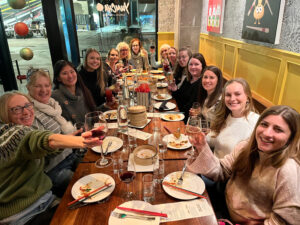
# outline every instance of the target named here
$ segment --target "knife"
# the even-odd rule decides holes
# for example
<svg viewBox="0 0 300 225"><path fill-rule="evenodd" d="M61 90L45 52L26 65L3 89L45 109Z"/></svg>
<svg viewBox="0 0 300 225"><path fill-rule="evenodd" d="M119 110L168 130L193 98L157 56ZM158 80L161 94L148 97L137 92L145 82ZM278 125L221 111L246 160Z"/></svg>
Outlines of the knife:
<svg viewBox="0 0 300 225"><path fill-rule="evenodd" d="M168 107L166 105L168 101L166 100L162 102L159 108L159 112L160 111L168 110Z"/></svg>

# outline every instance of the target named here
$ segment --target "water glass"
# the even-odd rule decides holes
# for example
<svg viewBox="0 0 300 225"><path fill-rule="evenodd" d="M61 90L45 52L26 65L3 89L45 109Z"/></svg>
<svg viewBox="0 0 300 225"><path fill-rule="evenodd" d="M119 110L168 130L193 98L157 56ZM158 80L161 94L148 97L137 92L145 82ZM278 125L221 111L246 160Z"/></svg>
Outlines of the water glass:
<svg viewBox="0 0 300 225"><path fill-rule="evenodd" d="M143 200L146 202L152 202L154 199L155 194L154 189L154 184L153 175L151 174L147 174L142 177L143 188Z"/></svg>
<svg viewBox="0 0 300 225"><path fill-rule="evenodd" d="M159 149L160 153L164 153L167 152L168 139L168 135L167 137L166 135L165 140L162 136L161 138L159 146Z"/></svg>
<svg viewBox="0 0 300 225"><path fill-rule="evenodd" d="M128 132L128 137L129 147L132 148L136 148L137 146L137 142L136 138L137 130L135 129L129 129Z"/></svg>
<svg viewBox="0 0 300 225"><path fill-rule="evenodd" d="M157 167L155 162L154 167L154 172L153 170L154 178L155 182L159 184L160 182L161 184L164 178L164 160L162 159L157 160L159 161L158 163L158 167Z"/></svg>
<svg viewBox="0 0 300 225"><path fill-rule="evenodd" d="M200 126L201 132L203 132L206 136L210 131L210 124L209 120L203 117L201 117L200 120Z"/></svg>

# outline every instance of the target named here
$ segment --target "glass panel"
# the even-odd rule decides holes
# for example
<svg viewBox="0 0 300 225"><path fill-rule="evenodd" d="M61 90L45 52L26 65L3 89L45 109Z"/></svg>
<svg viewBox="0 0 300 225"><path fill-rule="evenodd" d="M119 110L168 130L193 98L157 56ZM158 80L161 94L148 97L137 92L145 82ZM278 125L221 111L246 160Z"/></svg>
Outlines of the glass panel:
<svg viewBox="0 0 300 225"><path fill-rule="evenodd" d="M95 48L101 52L102 57L106 57L107 52L112 48L115 48L118 43L122 41L129 43L132 38L137 37L142 41L144 48L148 50L151 45L155 45L156 41L156 4L154 0L129 0L128 3L123 1L110 1L101 0L96 3L92 0L73 0L77 31L80 53L82 58L84 57L86 48ZM121 10L116 12L111 11L112 2L116 5L120 6Z"/></svg>
<svg viewBox="0 0 300 225"><path fill-rule="evenodd" d="M38 68L42 68L49 71L52 76L52 66L51 59L47 37L45 26L41 0L36 0L26 1L26 6L22 9L17 10L10 8L6 0L0 0L0 6L2 15L11 56L13 66L16 77L19 90L23 92L27 92L26 85L27 84L26 77L27 70L31 67ZM24 37L17 35L14 30L14 25L18 22L23 22L28 26L29 30L28 34ZM20 50L23 48L30 48L33 53L33 58L30 60L26 60L20 57ZM1 86L0 91L1 93Z"/></svg>

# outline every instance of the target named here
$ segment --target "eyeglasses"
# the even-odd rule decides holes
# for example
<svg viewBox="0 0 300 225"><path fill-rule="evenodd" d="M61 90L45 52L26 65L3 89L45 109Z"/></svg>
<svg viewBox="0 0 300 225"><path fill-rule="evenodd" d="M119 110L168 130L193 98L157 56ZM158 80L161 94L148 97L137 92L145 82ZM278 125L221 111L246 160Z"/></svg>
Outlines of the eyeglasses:
<svg viewBox="0 0 300 225"><path fill-rule="evenodd" d="M128 49L122 49L119 51L128 51Z"/></svg>
<svg viewBox="0 0 300 225"><path fill-rule="evenodd" d="M139 45L132 45L132 47L139 47Z"/></svg>
<svg viewBox="0 0 300 225"><path fill-rule="evenodd" d="M34 105L34 103L32 102L30 102L28 103L23 106L19 106L11 108L10 107L10 111L13 111L11 112L15 114L19 114L23 113L24 109L26 108L28 110L32 110Z"/></svg>

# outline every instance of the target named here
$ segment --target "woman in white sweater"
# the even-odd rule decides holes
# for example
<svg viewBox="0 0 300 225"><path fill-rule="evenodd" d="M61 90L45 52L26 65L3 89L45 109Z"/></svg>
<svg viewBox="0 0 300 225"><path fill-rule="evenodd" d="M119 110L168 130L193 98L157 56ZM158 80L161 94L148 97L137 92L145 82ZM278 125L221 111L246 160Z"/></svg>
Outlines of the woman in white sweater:
<svg viewBox="0 0 300 225"><path fill-rule="evenodd" d="M247 140L250 136L259 117L259 115L255 113L251 92L249 85L246 80L241 78L237 78L228 81L225 85L222 92L222 99L220 105L217 109L215 113L215 119L211 123L211 132L207 136L207 141L209 145L213 150L215 155L219 158L222 158L226 155L232 152L236 145L242 141Z"/></svg>
<svg viewBox="0 0 300 225"><path fill-rule="evenodd" d="M188 164L188 169L195 173L200 173L216 181L228 181L225 192L226 202L231 219L234 223L252 225L263 224L268 225L299 224L300 218L300 145L300 114L293 109L287 106L273 106L263 112L257 123L249 141L239 144L232 153L226 155L223 159L219 159L212 154L205 140L204 134L202 133L192 141L199 156L189 159Z"/></svg>

